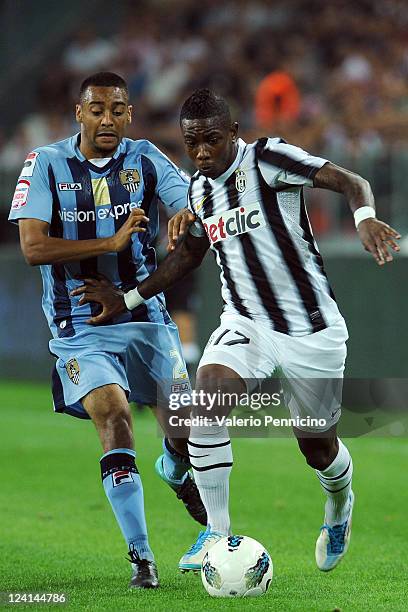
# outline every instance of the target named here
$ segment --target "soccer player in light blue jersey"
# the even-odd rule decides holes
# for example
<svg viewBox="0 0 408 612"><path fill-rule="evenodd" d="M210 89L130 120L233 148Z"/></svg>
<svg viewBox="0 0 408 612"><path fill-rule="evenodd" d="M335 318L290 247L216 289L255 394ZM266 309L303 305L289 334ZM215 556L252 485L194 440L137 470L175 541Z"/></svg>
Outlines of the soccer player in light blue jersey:
<svg viewBox="0 0 408 612"><path fill-rule="evenodd" d="M133 289L156 268L155 250L151 245L158 231L158 199L174 213L186 206L189 180L166 156L147 140L134 141L124 137L126 126L131 122L132 112L125 80L112 73L96 73L82 83L76 117L81 132L63 141L38 148L28 155L17 183L9 219L19 225L21 247L27 262L33 266L40 266L43 282L43 308L53 337L48 346L57 359L53 374L54 411L92 419L99 435L104 453L100 462L103 486L128 546L133 569L132 587L153 588L158 586L157 570L148 540L144 511L142 483L136 466L131 415L128 400L155 405L157 398L157 386L190 388L176 327L167 313L163 295L156 296L139 307L111 319L102 327L87 325L98 313L99 304L89 305L70 293L81 284L80 278L107 277L121 292ZM185 441L166 440L158 472L183 501L192 516L205 525L206 514L196 487L188 473L190 465ZM170 388L161 388L162 395L170 393Z"/></svg>

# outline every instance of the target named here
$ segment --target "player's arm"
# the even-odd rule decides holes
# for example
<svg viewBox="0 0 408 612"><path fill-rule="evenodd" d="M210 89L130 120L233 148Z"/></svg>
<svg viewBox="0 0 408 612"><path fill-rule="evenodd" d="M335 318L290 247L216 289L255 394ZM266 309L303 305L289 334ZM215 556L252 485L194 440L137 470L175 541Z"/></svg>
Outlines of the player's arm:
<svg viewBox="0 0 408 612"><path fill-rule="evenodd" d="M258 147L258 162L263 177L270 186L279 188L283 185L318 187L341 193L344 195L354 215L360 239L365 249L371 253L379 265L392 261L392 256L387 247L397 252L399 248L395 241L401 236L391 227L375 218L375 207L373 194L369 183L360 176L333 164L325 159L313 156L300 148L286 143L280 139L268 138L260 141Z"/></svg>
<svg viewBox="0 0 408 612"><path fill-rule="evenodd" d="M124 293L106 279L85 279L82 286L73 290L70 295L76 296L80 295L80 304L95 302L102 305L102 312L97 316L89 319L88 323L99 324L128 310L132 310L147 300L167 289L180 280L189 272L200 265L209 247L208 239L199 232L194 235L190 230L184 238L180 240L175 249L162 261L157 270L138 285L137 289Z"/></svg>
<svg viewBox="0 0 408 612"><path fill-rule="evenodd" d="M184 236L189 227L194 221L196 217L188 208L184 208L179 211L169 220L168 225L168 245L167 250L170 251L174 250L180 237Z"/></svg>
<svg viewBox="0 0 408 612"><path fill-rule="evenodd" d="M144 210L135 208L131 212L127 220L118 231L112 237L83 240L70 240L49 236L50 224L42 220L31 218L19 219L20 244L23 254L28 264L34 266L38 265L63 263L71 261L81 260L111 252L120 252L127 246L133 233L146 231L140 224L149 220L144 214Z"/></svg>
<svg viewBox="0 0 408 612"><path fill-rule="evenodd" d="M388 225L376 218L374 197L369 182L357 174L327 161L314 175L313 186L326 189L340 193L344 195L353 214L360 239L365 249L372 254L379 265L383 265L393 259L388 247L397 253L400 249L395 240L401 237L399 233Z"/></svg>
<svg viewBox="0 0 408 612"><path fill-rule="evenodd" d="M148 277L138 286L137 291L143 299L143 301L152 297L157 294L166 290L180 280L191 271L200 265L209 247L209 243L206 236L197 236L189 231L184 238L182 238L174 250L166 257L153 274Z"/></svg>

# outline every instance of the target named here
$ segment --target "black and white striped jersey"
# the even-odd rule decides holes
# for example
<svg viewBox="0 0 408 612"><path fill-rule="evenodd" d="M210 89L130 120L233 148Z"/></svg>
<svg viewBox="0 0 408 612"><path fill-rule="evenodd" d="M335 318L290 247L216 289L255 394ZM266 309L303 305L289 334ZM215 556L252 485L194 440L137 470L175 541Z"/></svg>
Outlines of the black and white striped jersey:
<svg viewBox="0 0 408 612"><path fill-rule="evenodd" d="M280 138L262 138L250 145L239 139L237 157L225 173L215 179L210 179L198 172L192 177L189 192L189 206L198 219L190 228L192 235L200 236L207 235L221 272L222 293L225 313L238 313L255 321L268 322L276 331L294 336L301 336L320 331L338 320L341 316L323 267L322 259L312 233L304 201L303 186L312 186L314 175L328 160L312 156L299 148L288 144Z"/></svg>

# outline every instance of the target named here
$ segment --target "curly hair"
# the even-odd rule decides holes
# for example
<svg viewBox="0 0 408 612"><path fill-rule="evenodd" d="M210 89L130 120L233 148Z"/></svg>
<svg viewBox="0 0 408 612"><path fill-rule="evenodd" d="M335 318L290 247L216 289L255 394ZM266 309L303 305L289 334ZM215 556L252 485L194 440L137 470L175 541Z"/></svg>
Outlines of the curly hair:
<svg viewBox="0 0 408 612"><path fill-rule="evenodd" d="M229 107L225 99L208 89L197 89L183 104L180 113L180 123L185 119L189 120L194 119L203 119L215 117L221 118L222 124L228 127L231 125L231 116Z"/></svg>

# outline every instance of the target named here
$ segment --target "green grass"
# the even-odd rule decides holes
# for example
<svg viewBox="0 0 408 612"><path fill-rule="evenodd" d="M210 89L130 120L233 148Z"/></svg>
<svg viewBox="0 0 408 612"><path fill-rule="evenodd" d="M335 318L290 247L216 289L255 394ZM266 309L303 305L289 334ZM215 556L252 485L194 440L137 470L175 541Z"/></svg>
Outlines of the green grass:
<svg viewBox="0 0 408 612"><path fill-rule="evenodd" d="M63 415L52 415L50 392L45 386L5 383L0 385L2 437L0 446L1 484L0 507L0 591L67 592L69 600L68 608L111 611L134 610L165 611L270 610L313 612L340 609L344 611L407 610L407 599L408 489L407 484L408 446L405 439L355 439L347 441L354 459L356 506L352 543L346 559L333 573L321 574L314 565L314 545L322 518L324 498L312 471L305 464L292 439L238 439L234 441L235 467L232 478L231 506L234 531L258 538L272 554L276 574L267 596L251 600L211 600L202 587L200 578L192 575L179 575L176 563L196 536L198 530L176 498L154 473L154 462L161 448L154 421L148 411L135 415L135 430L139 469L144 482L146 510L151 542L159 567L162 588L153 592L130 592L127 587L131 567L125 560L126 548L103 491L99 471L100 447L92 424Z"/></svg>

